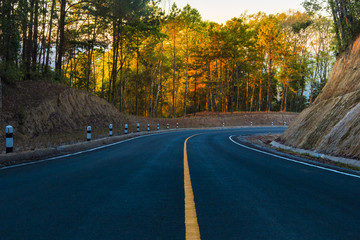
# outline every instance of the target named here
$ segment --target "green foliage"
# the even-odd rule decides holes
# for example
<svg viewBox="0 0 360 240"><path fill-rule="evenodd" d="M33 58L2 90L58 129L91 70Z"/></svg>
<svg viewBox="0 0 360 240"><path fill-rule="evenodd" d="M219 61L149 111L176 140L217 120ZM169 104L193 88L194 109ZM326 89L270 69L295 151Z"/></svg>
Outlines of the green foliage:
<svg viewBox="0 0 360 240"><path fill-rule="evenodd" d="M312 24L313 22L312 20L308 20L304 22L297 22L292 25L292 31L295 33L300 33L301 30L304 30Z"/></svg>
<svg viewBox="0 0 360 240"><path fill-rule="evenodd" d="M325 1L321 0L305 0L302 4L309 14L314 15L319 14L326 10L332 15L333 21L334 30L336 34L335 37L335 41L337 48L337 52L342 52L357 38L360 33L360 2L357 0L329 0Z"/></svg>
<svg viewBox="0 0 360 240"><path fill-rule="evenodd" d="M331 53L328 41L316 41L328 37L319 33L332 32L326 27L327 21L321 22L316 14L322 7L315 2L308 0L306 4L309 14L290 12L273 15L261 13L231 19L225 24L203 21L199 12L188 4L181 10L174 3L167 15L160 7L160 1L142 0L111 0L71 1L3 0L0 4L1 17L0 22L0 72L2 80L9 83L25 79L53 81L61 82L97 95L114 104L120 111L145 116L179 116L200 111L262 111L266 110L299 111L305 107L307 100L306 88L310 83L312 94L310 98L314 99L326 80ZM358 14L353 8L348 9L356 19Z"/></svg>
<svg viewBox="0 0 360 240"><path fill-rule="evenodd" d="M18 119L18 123L19 125L23 125L25 122L25 120L27 116L26 112L23 107L20 106L18 109L17 115Z"/></svg>
<svg viewBox="0 0 360 240"><path fill-rule="evenodd" d="M8 63L4 62L0 62L0 79L6 83L11 84L17 83L15 82L20 81L23 79L23 74L15 64Z"/></svg>

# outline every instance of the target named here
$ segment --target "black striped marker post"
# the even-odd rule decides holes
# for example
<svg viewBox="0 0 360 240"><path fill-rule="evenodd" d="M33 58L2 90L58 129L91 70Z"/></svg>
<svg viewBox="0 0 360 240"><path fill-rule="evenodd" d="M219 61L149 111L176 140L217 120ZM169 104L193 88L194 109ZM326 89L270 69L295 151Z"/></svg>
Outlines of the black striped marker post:
<svg viewBox="0 0 360 240"><path fill-rule="evenodd" d="M91 126L88 126L87 129L87 141L91 141L91 130L92 132Z"/></svg>
<svg viewBox="0 0 360 240"><path fill-rule="evenodd" d="M157 130L161 129L160 128L158 123L157 126Z"/></svg>
<svg viewBox="0 0 360 240"><path fill-rule="evenodd" d="M13 152L13 127L9 125L7 126L6 127L6 131L5 129L6 135L6 153L10 153Z"/></svg>
<svg viewBox="0 0 360 240"><path fill-rule="evenodd" d="M140 132L140 125L141 124L137 123L137 132Z"/></svg>
<svg viewBox="0 0 360 240"><path fill-rule="evenodd" d="M167 124L167 129L169 129L169 124Z"/></svg>
<svg viewBox="0 0 360 240"><path fill-rule="evenodd" d="M109 126L109 136L111 137L113 134L113 126L111 123Z"/></svg>
<svg viewBox="0 0 360 240"><path fill-rule="evenodd" d="M128 132L128 124L125 124L125 134L129 133Z"/></svg>
<svg viewBox="0 0 360 240"><path fill-rule="evenodd" d="M150 124L147 124L147 131L150 131Z"/></svg>
<svg viewBox="0 0 360 240"><path fill-rule="evenodd" d="M179 124L179 123L177 122L176 127L178 130Z"/></svg>

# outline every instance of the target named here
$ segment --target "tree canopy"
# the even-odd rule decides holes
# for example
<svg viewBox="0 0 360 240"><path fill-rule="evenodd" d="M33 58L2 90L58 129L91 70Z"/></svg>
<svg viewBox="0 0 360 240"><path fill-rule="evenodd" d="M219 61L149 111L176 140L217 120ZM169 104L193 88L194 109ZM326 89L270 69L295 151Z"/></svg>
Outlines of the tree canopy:
<svg viewBox="0 0 360 240"><path fill-rule="evenodd" d="M0 4L0 70L1 82L9 84L25 80L38 80L59 81L72 87L84 89L105 99L115 105L120 111L136 115L158 117L177 117L202 111L222 112L245 111L300 111L312 103L326 81L333 62L332 45L333 34L343 44L358 31L356 27L358 23L357 1L345 1L329 0L330 6L339 7L340 2L346 2L346 14L338 11L334 29L329 19L313 13L320 10L315 1L305 1L307 13L291 11L274 15L258 14L243 14L222 24L202 20L200 13L189 5L180 10L174 3L168 13L161 9L159 1L151 0L100 0L81 1L77 0L2 0ZM347 26L348 21L354 24Z"/></svg>

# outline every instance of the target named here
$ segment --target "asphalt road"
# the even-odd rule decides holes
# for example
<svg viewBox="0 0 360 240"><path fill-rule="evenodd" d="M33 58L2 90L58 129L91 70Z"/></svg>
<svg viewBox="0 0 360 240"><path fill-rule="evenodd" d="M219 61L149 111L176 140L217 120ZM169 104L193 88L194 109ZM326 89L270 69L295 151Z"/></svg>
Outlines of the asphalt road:
<svg viewBox="0 0 360 240"><path fill-rule="evenodd" d="M355 177L289 161L245 148L235 144L228 138L233 135L278 132L282 132L285 128L249 128L243 129L184 131L141 137L98 150L54 160L0 170L0 239L133 239L185 239L184 172L184 140L195 134L200 134L190 138L187 143L187 154L197 218L201 239L356 239L360 239L360 179Z"/></svg>

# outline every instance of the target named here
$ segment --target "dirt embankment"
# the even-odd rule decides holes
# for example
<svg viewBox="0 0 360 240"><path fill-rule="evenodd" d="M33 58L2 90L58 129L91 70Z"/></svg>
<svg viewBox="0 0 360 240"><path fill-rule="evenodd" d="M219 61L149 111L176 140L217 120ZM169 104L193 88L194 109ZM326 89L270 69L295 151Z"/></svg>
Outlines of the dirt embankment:
<svg viewBox="0 0 360 240"><path fill-rule="evenodd" d="M355 158L360 159L360 36L339 58L336 62L327 84L312 106L302 112L286 131L281 138L281 143L294 147L317 151L321 153L338 156Z"/></svg>
<svg viewBox="0 0 360 240"><path fill-rule="evenodd" d="M3 112L2 121L0 125L0 135L4 135L5 126L9 124L14 127L14 146L15 152L61 146L60 145L82 142L86 140L86 128L88 125L92 126L92 135L93 139L105 137L108 135L108 127L111 122L114 127L114 135L123 135L125 123L129 125L129 131L136 131L136 124L140 123L141 127L141 131L145 131L147 123L151 124L151 130L155 130L157 122L162 130L166 128L166 124L170 124L170 128L175 128L177 121L180 128L188 128L221 127L224 121L226 127L231 126L250 126L251 121L255 125L276 125L283 125L285 121L288 124L295 119L297 113L224 113L220 114L212 113L204 113L184 118L170 119L143 118L120 113L115 107L104 100L84 91L73 89L63 85L34 81L25 81L12 86L5 85L3 91ZM0 140L0 153L5 151L4 136Z"/></svg>
<svg viewBox="0 0 360 240"><path fill-rule="evenodd" d="M0 132L4 132L5 125L9 124L14 127L14 143L15 151L30 150L55 146L67 143L72 143L84 140L82 136L88 125L94 126L94 136L98 136L102 134L98 130L103 128L107 130L109 123L120 125L128 121L127 116L118 112L116 108L102 99L81 90L73 89L63 85L58 84L54 84L38 81L25 81L11 86L5 85L3 91L3 115ZM4 138L0 139L0 152L4 150Z"/></svg>

